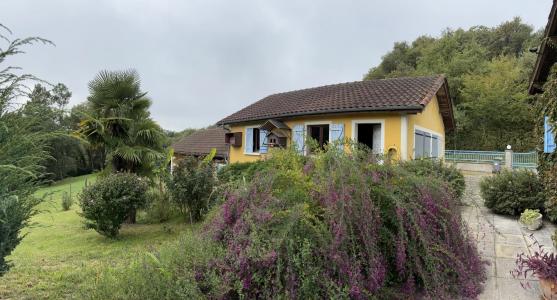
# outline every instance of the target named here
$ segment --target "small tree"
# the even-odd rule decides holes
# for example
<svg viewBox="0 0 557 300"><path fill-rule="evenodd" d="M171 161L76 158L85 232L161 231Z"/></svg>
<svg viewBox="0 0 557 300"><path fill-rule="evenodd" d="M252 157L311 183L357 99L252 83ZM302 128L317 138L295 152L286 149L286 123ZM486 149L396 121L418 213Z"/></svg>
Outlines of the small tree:
<svg viewBox="0 0 557 300"><path fill-rule="evenodd" d="M43 116L25 116L18 104L20 98L28 98L30 89L24 84L38 79L28 74L15 74L18 68L7 64L7 58L17 54L24 53L22 47L37 43L51 44L46 40L35 37L10 40L9 36L12 32L0 23L0 42L6 42L0 45L0 277L11 267L6 258L22 240L21 230L29 225L30 218L36 213L35 206L40 200L33 196L37 186L41 184L44 173L43 163L49 158L46 141L52 133L32 129L41 122Z"/></svg>
<svg viewBox="0 0 557 300"><path fill-rule="evenodd" d="M117 236L122 224L128 215L129 211L145 207L147 200L148 185L147 180L143 179L132 173L116 173L108 176L85 188L80 195L80 203L82 210L82 215L87 219L85 224L87 228L95 229L99 233L108 237L113 237Z"/></svg>
<svg viewBox="0 0 557 300"><path fill-rule="evenodd" d="M172 200L180 209L184 216L189 215L190 221L191 222L200 220L204 212L208 210L211 195L215 182L214 171L211 162L207 160L201 161L192 157L186 157L180 161L174 170L171 178L168 182L168 187Z"/></svg>

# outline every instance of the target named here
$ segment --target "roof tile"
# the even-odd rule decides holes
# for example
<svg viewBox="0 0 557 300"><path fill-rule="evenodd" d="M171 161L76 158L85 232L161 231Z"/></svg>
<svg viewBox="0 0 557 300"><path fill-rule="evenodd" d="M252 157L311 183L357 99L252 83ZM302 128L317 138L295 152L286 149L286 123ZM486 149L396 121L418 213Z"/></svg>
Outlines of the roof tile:
<svg viewBox="0 0 557 300"><path fill-rule="evenodd" d="M176 153L186 155L204 155L209 154L212 148L216 148L217 152L216 156L223 158L227 157L228 151L227 146L225 143L225 134L227 131L221 127L204 129L192 133L192 134L181 139L172 145L173 148Z"/></svg>
<svg viewBox="0 0 557 300"><path fill-rule="evenodd" d="M360 81L323 86L275 94L266 97L221 120L217 124L221 125L242 122L309 114L366 111L409 110L421 110L426 105L446 81L443 75L424 77L409 77L373 80Z"/></svg>

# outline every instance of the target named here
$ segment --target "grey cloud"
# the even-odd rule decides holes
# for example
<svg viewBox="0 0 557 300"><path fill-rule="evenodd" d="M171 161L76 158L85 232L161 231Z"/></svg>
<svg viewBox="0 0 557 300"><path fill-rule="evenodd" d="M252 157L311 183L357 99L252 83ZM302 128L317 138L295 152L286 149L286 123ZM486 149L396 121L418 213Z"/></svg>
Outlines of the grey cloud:
<svg viewBox="0 0 557 300"><path fill-rule="evenodd" d="M255 1L210 0L206 1L140 1L2 0L0 22L10 27L16 36L38 35L53 40L57 47L37 46L11 62L51 82L64 82L73 92L72 105L82 101L88 96L87 83L102 69L136 68L141 75L143 86L153 100L153 117L165 128L179 130L188 127L206 126L256 100L271 93L332 83L357 80L387 52L395 41L411 40L422 34L437 35L445 28L469 27L480 24L493 26L518 15L537 28L544 27L551 4L550 0L525 1L521 0L419 1L334 1L330 0L314 1Z"/></svg>

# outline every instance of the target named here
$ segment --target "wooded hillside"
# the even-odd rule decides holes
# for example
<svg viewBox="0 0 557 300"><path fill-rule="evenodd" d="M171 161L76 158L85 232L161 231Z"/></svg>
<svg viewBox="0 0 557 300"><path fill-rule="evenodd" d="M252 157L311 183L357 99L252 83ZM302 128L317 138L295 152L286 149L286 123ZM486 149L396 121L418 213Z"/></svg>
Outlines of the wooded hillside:
<svg viewBox="0 0 557 300"><path fill-rule="evenodd" d="M420 36L411 43L405 42L396 42L392 50L385 55L379 65L370 69L363 79L367 80L394 77L439 74L445 74L448 79L451 95L454 102L457 126L456 130L447 134L446 149L502 150L510 143L516 151L529 151L535 149L536 143L533 133L535 124L535 114L531 99L527 93L528 82L536 56L530 49L538 46L541 36L541 31L537 31L517 18L495 27L476 26L468 29L446 30L438 37Z"/></svg>

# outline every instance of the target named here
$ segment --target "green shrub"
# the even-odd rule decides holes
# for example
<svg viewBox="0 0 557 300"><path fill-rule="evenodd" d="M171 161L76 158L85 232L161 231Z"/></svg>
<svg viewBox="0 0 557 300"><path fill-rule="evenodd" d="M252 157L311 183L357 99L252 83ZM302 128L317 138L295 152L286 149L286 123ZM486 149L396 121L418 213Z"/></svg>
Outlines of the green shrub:
<svg viewBox="0 0 557 300"><path fill-rule="evenodd" d="M248 182L252 180L256 174L267 168L268 162L260 160L258 161L252 162L232 163L227 165L218 171L217 175L220 182L225 183L237 181L244 180Z"/></svg>
<svg viewBox="0 0 557 300"><path fill-rule="evenodd" d="M185 233L177 242L166 244L158 252L146 253L125 266L107 267L100 274L95 284L83 291L82 299L202 299L207 297L207 287L219 287L219 274L207 272L206 267L214 258L220 256L220 249L211 241Z"/></svg>
<svg viewBox="0 0 557 300"><path fill-rule="evenodd" d="M184 216L189 216L190 222L198 221L202 218L203 214L207 212L209 208L214 187L216 184L213 165L209 162L202 161L192 157L185 157L179 161L173 172L172 176L167 185L170 195L170 199L176 204Z"/></svg>
<svg viewBox="0 0 557 300"><path fill-rule="evenodd" d="M68 211L71 207L73 204L74 200L72 196L67 192L65 192L62 194L61 201L62 208L64 211Z"/></svg>
<svg viewBox="0 0 557 300"><path fill-rule="evenodd" d="M169 193L165 190L161 190L157 188L153 188L148 191L147 196L149 204L146 210L146 217L147 222L152 223L162 223L167 221L176 215L177 209L170 199Z"/></svg>
<svg viewBox="0 0 557 300"><path fill-rule="evenodd" d="M147 202L147 197L148 185L146 180L131 173L118 173L109 175L86 187L82 191L79 197L82 210L82 215L85 219L85 227L94 229L99 233L108 237L116 237L121 226L130 212L144 207Z"/></svg>
<svg viewBox="0 0 557 300"><path fill-rule="evenodd" d="M455 167L447 164L440 160L422 159L417 160L412 160L401 162L401 166L405 169L419 176L423 176L427 177L432 176L442 180L448 183L456 195L460 199L464 193L465 185L464 175Z"/></svg>
<svg viewBox="0 0 557 300"><path fill-rule="evenodd" d="M10 266L6 258L15 248L23 238L25 234L20 234L20 231L24 228L29 225L29 219L34 215L36 211L34 207L40 200L30 197L21 197L14 195L9 195L3 194L0 190L0 276L7 272Z"/></svg>
<svg viewBox="0 0 557 300"><path fill-rule="evenodd" d="M505 170L498 174L482 179L480 184L481 194L485 202L486 207L490 208L494 213L518 216L526 209L538 209L543 212L545 198L542 186L538 177L534 172L526 170L521 170L509 171Z"/></svg>

